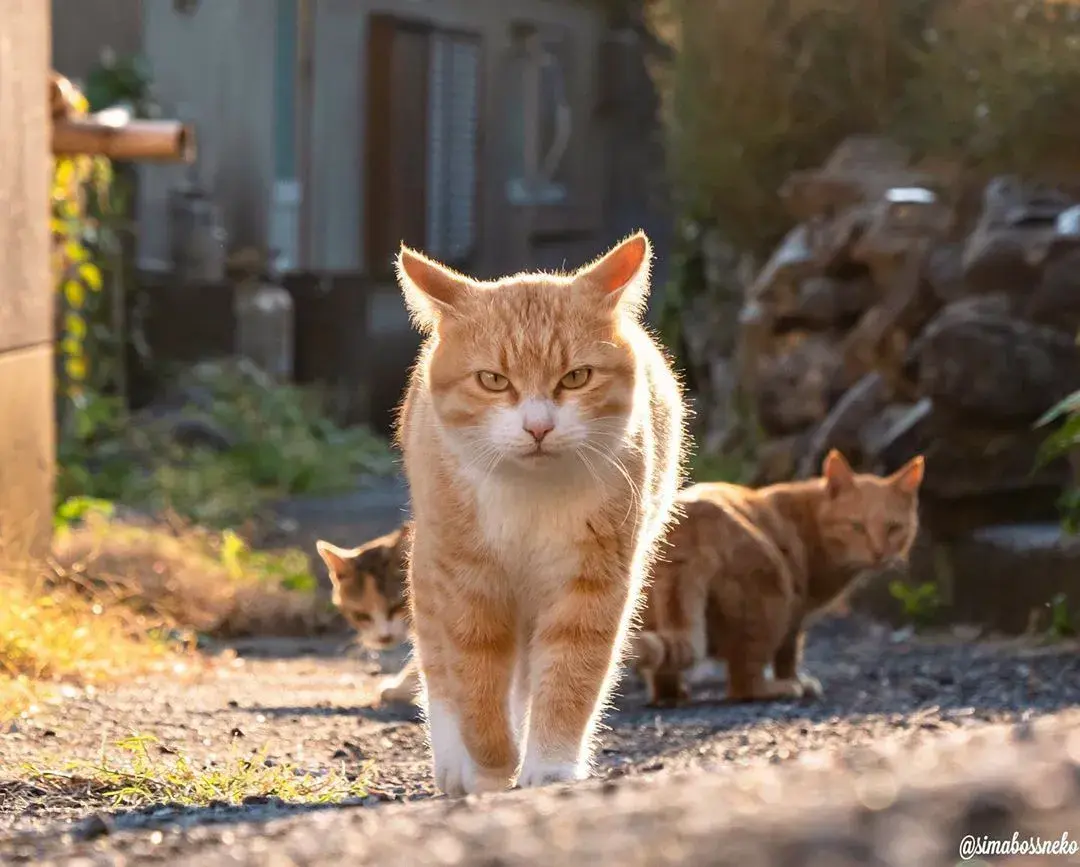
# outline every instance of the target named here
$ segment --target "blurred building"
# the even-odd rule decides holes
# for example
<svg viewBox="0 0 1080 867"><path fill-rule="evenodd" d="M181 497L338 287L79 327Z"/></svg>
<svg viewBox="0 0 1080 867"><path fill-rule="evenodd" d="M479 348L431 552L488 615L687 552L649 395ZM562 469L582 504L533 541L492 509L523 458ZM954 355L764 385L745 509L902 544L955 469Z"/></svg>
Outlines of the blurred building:
<svg viewBox="0 0 1080 867"><path fill-rule="evenodd" d="M140 166L138 261L145 271L167 273L170 266L170 196L193 179L219 206L231 249L251 247L276 251L280 267L297 286L297 376L322 381L334 371L353 368L338 385L347 392L369 392L351 414L385 416L415 345L391 278L391 262L401 240L480 277L532 267L555 268L578 265L633 228L649 230L662 257L667 244L667 219L655 195L661 175L654 96L635 34L608 28L599 3L574 0L54 0L54 61L60 71L80 77L103 46L145 54L152 71L155 97L165 115L196 124L200 159L193 172L174 166ZM340 330L340 353L326 328ZM177 317L167 318L179 344ZM344 346L361 342L376 354Z"/></svg>

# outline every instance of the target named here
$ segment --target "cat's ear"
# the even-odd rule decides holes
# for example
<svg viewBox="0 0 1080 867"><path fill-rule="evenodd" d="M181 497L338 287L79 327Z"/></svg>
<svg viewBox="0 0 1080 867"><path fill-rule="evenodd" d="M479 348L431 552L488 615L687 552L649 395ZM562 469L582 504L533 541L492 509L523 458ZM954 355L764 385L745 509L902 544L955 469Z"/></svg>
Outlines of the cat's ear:
<svg viewBox="0 0 1080 867"><path fill-rule="evenodd" d="M356 551L341 548L323 540L317 540L316 549L327 567L332 582L336 587L340 582L341 578L350 573L352 561L356 558Z"/></svg>
<svg viewBox="0 0 1080 867"><path fill-rule="evenodd" d="M830 494L834 495L854 485L854 471L839 450L833 448L825 459L823 467L823 476L826 482L826 488Z"/></svg>
<svg viewBox="0 0 1080 867"><path fill-rule="evenodd" d="M889 483L902 492L910 495L917 492L923 480L925 472L925 458L919 454L889 477Z"/></svg>
<svg viewBox="0 0 1080 867"><path fill-rule="evenodd" d="M471 283L468 278L427 257L403 245L396 260L397 279L414 325L424 333L431 331L442 316L453 314L471 292Z"/></svg>
<svg viewBox="0 0 1080 867"><path fill-rule="evenodd" d="M644 232L637 232L618 244L597 260L579 270L575 276L594 292L599 292L602 298L612 302L636 316L643 314L649 290L649 278L652 256L651 244Z"/></svg>

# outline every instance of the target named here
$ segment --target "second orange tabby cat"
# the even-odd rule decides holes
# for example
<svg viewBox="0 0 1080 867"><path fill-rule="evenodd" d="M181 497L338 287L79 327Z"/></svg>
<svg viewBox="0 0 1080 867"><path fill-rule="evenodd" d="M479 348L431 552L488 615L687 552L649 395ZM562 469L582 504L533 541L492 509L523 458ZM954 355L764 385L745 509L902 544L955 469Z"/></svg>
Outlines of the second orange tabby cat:
<svg viewBox="0 0 1080 867"><path fill-rule="evenodd" d="M820 694L820 683L800 670L804 620L831 602L865 571L905 564L918 529L918 491L924 472L923 457L916 457L890 477L854 473L840 453L834 450L825 460L822 478L752 489L730 484L702 483L679 492L682 515L667 535L668 547L654 567L643 618L644 630L635 637L633 656L654 703L673 704L686 696L682 675L708 655L727 662L729 697L738 700L762 700ZM766 667L772 665L773 677L766 677Z"/></svg>

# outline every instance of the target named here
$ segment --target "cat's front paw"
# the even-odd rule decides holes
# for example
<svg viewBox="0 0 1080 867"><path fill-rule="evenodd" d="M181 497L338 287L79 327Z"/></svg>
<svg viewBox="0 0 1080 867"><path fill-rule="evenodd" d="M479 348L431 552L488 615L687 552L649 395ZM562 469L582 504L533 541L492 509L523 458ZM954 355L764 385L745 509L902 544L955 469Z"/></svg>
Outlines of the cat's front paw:
<svg viewBox="0 0 1080 867"><path fill-rule="evenodd" d="M410 688L405 688L400 684L391 678L387 678L380 682L379 689L379 702L381 705L396 704L408 704L413 703L415 696L414 691Z"/></svg>
<svg viewBox="0 0 1080 867"><path fill-rule="evenodd" d="M802 689L802 698L816 700L823 698L823 688L821 683L817 678L801 671L798 675L798 681Z"/></svg>
<svg viewBox="0 0 1080 867"><path fill-rule="evenodd" d="M440 702L432 702L427 712L429 735L433 761L435 783L439 790L450 797L503 790L509 786L512 770L497 772L479 768L469 753L462 737L457 717L448 707Z"/></svg>
<svg viewBox="0 0 1080 867"><path fill-rule="evenodd" d="M543 786L556 783L582 780L587 777L587 769L577 762L558 762L539 759L526 759L516 782L520 788L529 788Z"/></svg>

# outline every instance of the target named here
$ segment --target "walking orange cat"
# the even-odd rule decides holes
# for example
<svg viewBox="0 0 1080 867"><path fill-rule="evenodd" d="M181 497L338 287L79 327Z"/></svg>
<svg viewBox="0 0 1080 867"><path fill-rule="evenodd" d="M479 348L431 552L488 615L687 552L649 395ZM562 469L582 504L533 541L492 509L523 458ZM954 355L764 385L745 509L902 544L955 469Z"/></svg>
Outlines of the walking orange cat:
<svg viewBox="0 0 1080 867"><path fill-rule="evenodd" d="M411 492L414 526L409 578L412 619L436 784L451 795L505 788L515 779L523 787L586 777L592 760L594 732L610 693L647 571L668 521L679 484L684 413L680 389L661 350L640 323L648 291L651 250L646 236L637 233L573 274L523 273L486 283L468 278L404 247L398 259L399 281L416 326L427 333L400 414L399 439Z"/></svg>

